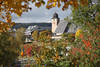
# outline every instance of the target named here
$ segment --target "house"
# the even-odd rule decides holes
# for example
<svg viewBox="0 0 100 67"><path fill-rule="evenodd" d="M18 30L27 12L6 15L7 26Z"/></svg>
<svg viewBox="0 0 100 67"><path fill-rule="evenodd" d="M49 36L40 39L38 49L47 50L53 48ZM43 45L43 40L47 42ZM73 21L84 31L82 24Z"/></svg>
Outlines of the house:
<svg viewBox="0 0 100 67"><path fill-rule="evenodd" d="M32 34L35 30L38 30L40 32L45 30L49 30L49 28L45 27L41 27L37 25L33 25L35 26L28 26L28 27L24 33L25 37L26 35L25 43L28 43L33 41Z"/></svg>
<svg viewBox="0 0 100 67"><path fill-rule="evenodd" d="M57 13L53 13L55 14L53 15L51 23L52 23L52 39L59 39L63 37L61 35L65 33L67 34L68 33L75 33L76 31L79 27L72 23L65 20L60 20L60 19Z"/></svg>
<svg viewBox="0 0 100 67"><path fill-rule="evenodd" d="M25 37L26 35L25 43L32 42L33 38L32 37L32 32L36 30L40 31L44 29L41 29L39 26L35 25L33 26L29 26L24 33Z"/></svg>

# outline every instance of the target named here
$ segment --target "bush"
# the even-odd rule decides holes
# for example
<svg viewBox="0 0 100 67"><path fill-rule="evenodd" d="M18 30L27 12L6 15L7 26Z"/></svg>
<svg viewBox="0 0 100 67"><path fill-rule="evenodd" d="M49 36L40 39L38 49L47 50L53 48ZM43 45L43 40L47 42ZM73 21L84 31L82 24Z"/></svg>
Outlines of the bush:
<svg viewBox="0 0 100 67"><path fill-rule="evenodd" d="M35 30L32 34L33 39L36 41L38 41L39 37L39 33L38 30Z"/></svg>

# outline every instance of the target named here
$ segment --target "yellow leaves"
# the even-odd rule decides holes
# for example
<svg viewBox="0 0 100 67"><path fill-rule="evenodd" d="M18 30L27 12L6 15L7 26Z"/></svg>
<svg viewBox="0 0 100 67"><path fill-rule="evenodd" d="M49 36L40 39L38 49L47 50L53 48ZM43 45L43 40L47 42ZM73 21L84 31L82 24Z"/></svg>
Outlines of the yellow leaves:
<svg viewBox="0 0 100 67"><path fill-rule="evenodd" d="M19 11L20 12L22 12L21 8Z"/></svg>
<svg viewBox="0 0 100 67"><path fill-rule="evenodd" d="M35 2L35 6L39 8L41 6L41 2L37 2L36 4Z"/></svg>
<svg viewBox="0 0 100 67"><path fill-rule="evenodd" d="M52 5L46 5L47 10L48 9L52 8Z"/></svg>
<svg viewBox="0 0 100 67"><path fill-rule="evenodd" d="M3 2L6 4L8 4L8 1Z"/></svg>
<svg viewBox="0 0 100 67"><path fill-rule="evenodd" d="M52 0L55 2L57 2L57 0Z"/></svg>
<svg viewBox="0 0 100 67"><path fill-rule="evenodd" d="M52 5L54 8L56 6L56 2L55 1Z"/></svg>
<svg viewBox="0 0 100 67"><path fill-rule="evenodd" d="M38 41L38 36L39 38L38 32L39 34L38 30L35 30L32 34L33 39L36 41Z"/></svg>
<svg viewBox="0 0 100 67"><path fill-rule="evenodd" d="M2 31L4 30L0 29L0 33L4 32Z"/></svg>
<svg viewBox="0 0 100 67"><path fill-rule="evenodd" d="M43 54L41 57L40 55L40 59L43 60L45 58Z"/></svg>
<svg viewBox="0 0 100 67"><path fill-rule="evenodd" d="M6 23L2 22L0 22L0 32L5 32L9 31L11 27L15 25L15 23L13 22Z"/></svg>
<svg viewBox="0 0 100 67"><path fill-rule="evenodd" d="M22 12L18 12L17 15L19 18L22 14Z"/></svg>
<svg viewBox="0 0 100 67"><path fill-rule="evenodd" d="M10 23L11 26L14 26L15 24L15 22Z"/></svg>
<svg viewBox="0 0 100 67"><path fill-rule="evenodd" d="M39 8L41 6L45 4L45 1L38 1L40 2L36 2L35 5L35 6Z"/></svg>
<svg viewBox="0 0 100 67"><path fill-rule="evenodd" d="M82 32L81 28L80 30L79 28L76 32L75 37L79 37Z"/></svg>
<svg viewBox="0 0 100 67"><path fill-rule="evenodd" d="M52 57L55 63L56 62L58 62L56 61L60 59L60 56L57 54L59 53L56 53L55 56Z"/></svg>
<svg viewBox="0 0 100 67"><path fill-rule="evenodd" d="M19 18L21 16L23 11L20 9L18 10L15 11L15 12Z"/></svg>
<svg viewBox="0 0 100 67"><path fill-rule="evenodd" d="M43 54L42 56L38 57L34 57L34 59L36 62L37 63L41 63L44 58Z"/></svg>

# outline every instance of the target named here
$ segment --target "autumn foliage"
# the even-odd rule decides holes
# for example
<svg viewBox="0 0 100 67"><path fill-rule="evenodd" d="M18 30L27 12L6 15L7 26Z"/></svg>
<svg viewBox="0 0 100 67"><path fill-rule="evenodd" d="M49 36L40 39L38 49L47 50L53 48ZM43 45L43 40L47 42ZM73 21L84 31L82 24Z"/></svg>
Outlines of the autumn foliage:
<svg viewBox="0 0 100 67"><path fill-rule="evenodd" d="M12 22L12 15L13 13L17 15L17 16L21 16L23 12L27 12L33 8L29 7L31 1L32 4L33 2L35 6L39 8L40 7L44 5L45 5L46 2L46 8L49 9L54 7L58 7L58 9L61 5L61 3L65 3L64 4L62 8L62 10L66 10L64 9L68 8L69 4L70 5L74 6L74 8L78 8L78 5L80 4L84 6L84 5L88 5L88 0L79 0L81 1L75 0L46 0L48 1L40 0L0 0L0 19L1 17L0 24L0 32L5 32L9 30L10 30L11 27L15 25L15 22ZM80 3L78 3L79 1Z"/></svg>

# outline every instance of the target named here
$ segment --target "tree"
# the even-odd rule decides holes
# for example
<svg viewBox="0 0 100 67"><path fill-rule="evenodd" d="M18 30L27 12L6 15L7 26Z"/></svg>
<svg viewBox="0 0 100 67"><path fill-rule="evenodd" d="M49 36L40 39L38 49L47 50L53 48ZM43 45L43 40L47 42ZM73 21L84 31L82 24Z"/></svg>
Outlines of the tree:
<svg viewBox="0 0 100 67"><path fill-rule="evenodd" d="M30 2L35 3L35 6L39 8L41 6L45 4L45 2L47 2L46 5L47 3L46 8L48 9L58 6L56 7L60 7L61 6L61 2L65 3L64 4L62 8L62 10L66 10L64 9L68 8L69 5L71 5L75 7L76 8L78 8L78 5L80 4L84 5L83 6L88 4L88 0L79 0L81 1L75 0L47 0L49 1L41 0L0 0L0 19L1 17L0 24L0 32L5 32L9 30L9 28L10 28L16 24L13 22L12 21L12 15L13 13L19 15L17 16L21 16L23 12L28 12L28 10L31 10L31 7L29 7ZM79 1L80 3L78 3Z"/></svg>
<svg viewBox="0 0 100 67"><path fill-rule="evenodd" d="M17 29L15 33L16 37L16 41L19 42L17 43L21 45L22 44L25 42L25 38L24 31L25 33L25 28L21 28Z"/></svg>
<svg viewBox="0 0 100 67"><path fill-rule="evenodd" d="M70 62L70 66L76 66L87 67L85 66L92 67L99 67L100 65L100 58L99 60L100 56L100 52L99 54L100 50L100 46L99 48L100 44L100 34L99 36L100 32L100 10L99 5L100 7L100 0L97 4L93 4L92 1L88 0L90 1L88 6L85 6L79 5L79 8L77 10L73 10L73 22L78 25L82 27L78 30L77 31L75 35L75 37L76 37L74 42L71 42L72 46L73 44L72 50L70 50L70 55L68 57ZM82 34L81 32L82 30Z"/></svg>
<svg viewBox="0 0 100 67"><path fill-rule="evenodd" d="M39 34L38 30L35 30L32 34L33 39L36 41L38 41L39 35Z"/></svg>
<svg viewBox="0 0 100 67"><path fill-rule="evenodd" d="M6 67L10 67L11 64L14 63L17 58L18 54L18 50L19 46L16 42L16 39L15 38L11 36L12 35L8 33L4 33L0 35L0 67L3 67L1 66Z"/></svg>
<svg viewBox="0 0 100 67"><path fill-rule="evenodd" d="M41 31L39 35L39 41L44 42L52 40L51 39L51 32L50 32L46 30L47 31Z"/></svg>
<svg viewBox="0 0 100 67"><path fill-rule="evenodd" d="M64 4L62 8L62 10L64 10L70 5L72 5L73 6L75 10L74 12L76 12L74 17L72 18L75 19L75 23L77 23L81 25L82 26L82 30L84 30L84 34L82 36L81 34L81 39L79 38L76 39L75 42L70 43L74 45L74 48L72 50L76 51L76 53L72 51L71 52L69 58L70 62L70 66L78 66L80 64L81 66L81 64L85 65L86 64L87 66L87 61L89 61L88 63L90 66L91 67L91 64L95 65L99 64L100 60L97 58L100 58L100 52L99 48L100 48L99 44L100 40L99 41L100 37L99 38L100 30L99 32L100 28L100 24L99 21L100 23L99 17L100 19L100 7L99 9L100 4L94 5L91 6L89 1L92 1L90 0L79 0L81 1L77 0L48 0L47 3L46 8L49 9L57 6L59 7L61 6L61 2L65 3ZM30 8L31 9L29 6L29 2L34 2L36 7L39 7L45 4L45 1L43 0L0 0L0 17L2 20L0 22L0 32L7 32L8 29L12 27L15 23L12 22L12 18L11 14L14 13L18 15L18 17L19 15L20 17L23 12L27 12ZM0 39L1 43L0 41L1 45L0 48L2 47L4 48L0 49L1 51L1 55L0 53L1 57L0 60L5 62L0 62L2 66L3 65L9 65L8 63L13 60L11 59L16 56L15 54L15 50L17 46L15 48L15 44L12 43L12 42L8 40L9 35L8 37L2 33L0 36L2 37ZM54 55L54 60L58 60L59 56L58 57L58 53L54 53L55 49L53 48L52 47L53 51L52 50L51 52L51 58L52 56L52 52L53 52ZM41 33L41 35L40 39L43 38L45 38L41 40L44 41L46 40L46 37L43 36L47 34ZM11 47L7 48L5 46L9 45L7 46L11 45ZM50 52L47 52L48 54L45 55L49 55L49 53ZM3 56L6 59L2 59ZM66 57L63 59L66 60ZM95 10L97 11L95 14ZM62 62L64 65L66 64ZM59 62L58 67L60 64ZM62 63L61 66L63 67ZM57 63L57 61L54 62ZM62 45L61 43L60 46ZM88 60L87 58L88 55ZM84 39L83 37L84 35ZM4 46L2 45L6 45ZM6 58L5 56L6 54ZM94 62L93 60L94 58ZM62 59L61 61L63 61ZM4 36L1 36L2 35ZM4 42L5 41L7 42ZM13 47L12 45L13 44ZM7 52L4 52L5 51ZM12 56L13 55L15 56ZM42 57L43 59L43 56ZM8 61L5 61L6 60Z"/></svg>

